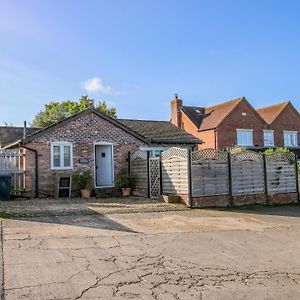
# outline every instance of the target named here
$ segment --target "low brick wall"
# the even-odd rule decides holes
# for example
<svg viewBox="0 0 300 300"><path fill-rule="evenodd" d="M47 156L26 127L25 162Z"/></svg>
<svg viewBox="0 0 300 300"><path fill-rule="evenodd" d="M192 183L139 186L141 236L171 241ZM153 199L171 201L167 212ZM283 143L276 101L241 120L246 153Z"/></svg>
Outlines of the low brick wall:
<svg viewBox="0 0 300 300"><path fill-rule="evenodd" d="M210 196L192 197L192 204L193 208L218 207L241 206L248 205L263 204L267 204L267 198L265 194L259 194L255 195L231 196L228 195ZM269 205L290 204L294 203L298 203L298 197L297 193L287 193L283 194L278 194L268 195L268 201ZM188 194L182 194L180 195L176 195L180 197L180 201L188 205Z"/></svg>
<svg viewBox="0 0 300 300"><path fill-rule="evenodd" d="M230 206L230 204L229 199L230 199L229 195L223 195L221 196L211 196L193 197L192 200L192 207L195 208L214 207L225 207ZM188 205L188 195L186 194L181 194L177 196L181 197L180 198L180 202L184 203L184 204Z"/></svg>
<svg viewBox="0 0 300 300"><path fill-rule="evenodd" d="M192 202L193 202L192 206L196 208L211 207L226 207L230 206L230 196L228 195L220 195L218 196L210 196L194 197L192 198Z"/></svg>
<svg viewBox="0 0 300 300"><path fill-rule="evenodd" d="M288 193L284 194L277 194L269 195L268 197L268 201L270 205L283 204L298 203L298 197L297 193Z"/></svg>
<svg viewBox="0 0 300 300"><path fill-rule="evenodd" d="M231 205L234 206L252 205L255 204L267 204L266 195L264 194L253 194L255 195L251 195L233 196L231 198Z"/></svg>

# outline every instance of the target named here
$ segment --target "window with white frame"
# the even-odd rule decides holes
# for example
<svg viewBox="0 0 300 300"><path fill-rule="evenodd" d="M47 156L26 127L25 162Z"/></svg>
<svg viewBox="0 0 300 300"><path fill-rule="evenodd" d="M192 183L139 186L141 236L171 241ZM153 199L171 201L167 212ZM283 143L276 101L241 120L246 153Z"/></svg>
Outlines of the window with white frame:
<svg viewBox="0 0 300 300"><path fill-rule="evenodd" d="M51 145L51 169L72 169L73 167L73 147L72 143L68 142L52 142Z"/></svg>
<svg viewBox="0 0 300 300"><path fill-rule="evenodd" d="M272 130L264 130L264 146L274 146L274 131Z"/></svg>
<svg viewBox="0 0 300 300"><path fill-rule="evenodd" d="M161 152L167 150L167 148L165 147L142 147L139 149L144 150L149 152L149 156L152 157L159 157Z"/></svg>
<svg viewBox="0 0 300 300"><path fill-rule="evenodd" d="M296 147L298 146L297 131L284 131L284 146L287 147Z"/></svg>
<svg viewBox="0 0 300 300"><path fill-rule="evenodd" d="M237 129L237 146L253 146L253 130L251 129Z"/></svg>

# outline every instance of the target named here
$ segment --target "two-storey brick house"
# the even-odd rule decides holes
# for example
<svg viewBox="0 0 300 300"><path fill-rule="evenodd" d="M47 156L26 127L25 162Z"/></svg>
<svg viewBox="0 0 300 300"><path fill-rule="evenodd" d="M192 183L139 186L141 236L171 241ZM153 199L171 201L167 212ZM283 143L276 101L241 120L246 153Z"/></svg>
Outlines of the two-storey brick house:
<svg viewBox="0 0 300 300"><path fill-rule="evenodd" d="M175 96L175 99L171 103L171 122L177 126L182 128L202 140L203 144L199 145L200 148L206 148L221 149L234 146L259 147L263 147L263 137L262 133L264 129L267 129L267 124L264 120L244 97L239 98L216 105L208 107L183 106L182 100Z"/></svg>
<svg viewBox="0 0 300 300"><path fill-rule="evenodd" d="M257 110L243 97L208 107L204 107L184 106L182 101L176 94L175 97L171 102L171 122L175 125L186 130L203 141L198 148L204 148L223 149L227 147L238 146L243 146L255 149L260 149L274 147L285 147L290 148L297 152L300 130L300 116L297 110L290 102L286 102L262 108Z"/></svg>
<svg viewBox="0 0 300 300"><path fill-rule="evenodd" d="M264 132L264 146L277 147L297 148L299 139L300 129L300 117L299 113L290 101L262 108L257 110L261 117L265 120L267 124L267 128Z"/></svg>

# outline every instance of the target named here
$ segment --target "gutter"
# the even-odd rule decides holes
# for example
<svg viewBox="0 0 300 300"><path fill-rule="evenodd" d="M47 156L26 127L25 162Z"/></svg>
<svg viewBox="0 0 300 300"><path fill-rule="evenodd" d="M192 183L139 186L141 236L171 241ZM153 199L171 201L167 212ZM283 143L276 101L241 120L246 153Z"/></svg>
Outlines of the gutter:
<svg viewBox="0 0 300 300"><path fill-rule="evenodd" d="M38 154L37 150L27 147L23 145L22 146L20 142L19 145L19 146L30 151L34 152L35 154L35 178L36 176L35 185L35 196L37 199L39 195L38 186L38 173L39 175L38 168Z"/></svg>
<svg viewBox="0 0 300 300"><path fill-rule="evenodd" d="M213 128L203 129L199 129L196 131L201 132L213 130L216 130L218 128L216 127L211 127Z"/></svg>
<svg viewBox="0 0 300 300"><path fill-rule="evenodd" d="M216 131L216 127L214 130L214 139L215 149L217 149L217 142Z"/></svg>
<svg viewBox="0 0 300 300"><path fill-rule="evenodd" d="M189 144L194 145L201 144L204 142L200 140L199 141L199 142L184 141L180 140L182 141L175 141L177 140L172 141L168 140L152 140L149 142L156 144L162 144L160 143L165 144Z"/></svg>

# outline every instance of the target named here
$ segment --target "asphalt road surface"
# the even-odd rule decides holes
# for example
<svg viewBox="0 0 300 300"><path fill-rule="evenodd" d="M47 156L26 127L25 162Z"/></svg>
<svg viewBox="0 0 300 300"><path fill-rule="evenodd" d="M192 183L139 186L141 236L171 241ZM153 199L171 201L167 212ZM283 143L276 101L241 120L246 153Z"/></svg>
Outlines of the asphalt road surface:
<svg viewBox="0 0 300 300"><path fill-rule="evenodd" d="M3 252L4 263L0 263L4 270L0 270L5 299L165 299L300 299L300 207L293 206L280 208L268 208L246 211L227 211L205 210L100 214L32 217L3 219L1 231L3 234L0 248Z"/></svg>

